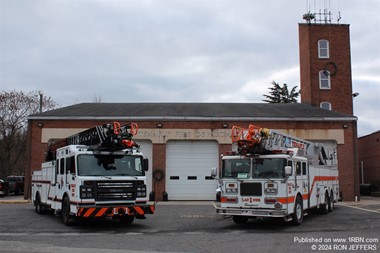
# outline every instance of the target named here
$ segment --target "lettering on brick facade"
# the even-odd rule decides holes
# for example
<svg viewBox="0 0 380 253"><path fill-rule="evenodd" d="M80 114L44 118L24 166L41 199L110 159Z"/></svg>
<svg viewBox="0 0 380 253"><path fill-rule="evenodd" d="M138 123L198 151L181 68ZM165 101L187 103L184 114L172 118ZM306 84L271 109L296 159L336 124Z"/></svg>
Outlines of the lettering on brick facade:
<svg viewBox="0 0 380 253"><path fill-rule="evenodd" d="M182 140L186 139L199 140L216 140L220 143L232 143L230 138L231 134L231 129L170 129L139 129L138 135L135 137L138 139L148 139L155 143L165 143L169 140Z"/></svg>

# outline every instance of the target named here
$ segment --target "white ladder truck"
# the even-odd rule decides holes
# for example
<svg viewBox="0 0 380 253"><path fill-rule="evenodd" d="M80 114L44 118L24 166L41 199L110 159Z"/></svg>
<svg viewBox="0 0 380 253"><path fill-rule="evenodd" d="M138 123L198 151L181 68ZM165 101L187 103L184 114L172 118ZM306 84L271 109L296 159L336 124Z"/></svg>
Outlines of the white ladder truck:
<svg viewBox="0 0 380 253"><path fill-rule="evenodd" d="M134 219L146 219L145 214L154 214L155 206L148 202L145 172L148 170L148 161L139 150L139 145L132 141L132 137L138 133L138 126L135 122L122 126L117 122L94 127L69 137L50 143L46 155L46 159L40 170L33 171L32 178L32 200L37 214L43 214L47 209L54 210L55 215L61 215L64 225L71 225L78 218L90 219L111 217L127 223L132 223Z"/></svg>
<svg viewBox="0 0 380 253"><path fill-rule="evenodd" d="M263 128L250 124L248 129L235 126L232 129L232 142L237 144L237 151L232 151L222 155L221 170L213 167L211 175L218 180L219 201L214 203L217 213L226 216L232 216L233 221L238 224L246 223L250 218L279 217L296 225L300 225L309 209L318 208L324 215L332 211L339 198L339 190L338 171L336 151L336 144L328 145L306 141L275 130Z"/></svg>

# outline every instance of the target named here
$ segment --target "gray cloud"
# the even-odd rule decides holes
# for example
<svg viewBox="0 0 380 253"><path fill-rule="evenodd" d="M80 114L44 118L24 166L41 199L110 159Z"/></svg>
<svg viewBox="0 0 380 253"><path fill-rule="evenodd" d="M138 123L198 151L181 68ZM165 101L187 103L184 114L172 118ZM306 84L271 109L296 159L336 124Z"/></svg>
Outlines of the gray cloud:
<svg viewBox="0 0 380 253"><path fill-rule="evenodd" d="M103 102L176 102L180 101L197 102L260 102L273 81L299 87L298 23L303 23L302 15L308 11L320 10L328 2L335 22L339 10L342 18L340 22L350 24L354 92L359 92L360 96L354 99L355 113L359 118L359 135L367 134L380 129L380 121L377 116L376 97L380 92L380 55L378 51L380 18L377 14L380 6L377 0L360 1L356 0L346 1L338 0L278 1L238 0L233 2L226 0L189 1L163 0L146 1L138 0L49 0L0 0L0 84L2 89L31 90L41 90L63 106L81 102L93 102L95 97L101 97Z"/></svg>

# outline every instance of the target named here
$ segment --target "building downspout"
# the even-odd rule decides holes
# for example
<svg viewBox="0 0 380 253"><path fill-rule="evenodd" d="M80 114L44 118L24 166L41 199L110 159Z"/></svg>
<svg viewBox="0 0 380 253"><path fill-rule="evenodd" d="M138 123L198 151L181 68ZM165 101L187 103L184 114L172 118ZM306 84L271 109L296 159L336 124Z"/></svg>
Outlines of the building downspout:
<svg viewBox="0 0 380 253"><path fill-rule="evenodd" d="M352 122L353 130L353 139L354 157L353 161L354 175L354 189L355 201L360 201L360 195L359 176L360 178L359 171L358 151L358 146L357 127L357 122L356 120Z"/></svg>

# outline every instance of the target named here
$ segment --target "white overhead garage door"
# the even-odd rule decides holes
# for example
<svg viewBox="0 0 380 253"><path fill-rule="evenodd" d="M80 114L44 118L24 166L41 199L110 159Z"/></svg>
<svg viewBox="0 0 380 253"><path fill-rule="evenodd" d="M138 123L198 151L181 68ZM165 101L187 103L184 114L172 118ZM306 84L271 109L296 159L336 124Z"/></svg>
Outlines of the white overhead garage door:
<svg viewBox="0 0 380 253"><path fill-rule="evenodd" d="M218 167L219 149L219 144L215 141L169 141L166 145L166 192L167 190L169 200L214 200L216 195L217 182L210 177L212 167Z"/></svg>

